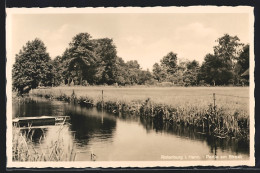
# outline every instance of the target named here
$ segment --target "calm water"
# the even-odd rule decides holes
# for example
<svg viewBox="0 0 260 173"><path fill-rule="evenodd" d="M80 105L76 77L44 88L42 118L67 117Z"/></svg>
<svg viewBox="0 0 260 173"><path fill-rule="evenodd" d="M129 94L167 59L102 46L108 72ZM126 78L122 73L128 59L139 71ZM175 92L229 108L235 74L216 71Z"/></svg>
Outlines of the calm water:
<svg viewBox="0 0 260 173"><path fill-rule="evenodd" d="M40 144L48 146L60 133L62 138L68 146L72 143L76 146L77 153L76 158L77 161L89 161L91 152L97 156L96 160L101 161L147 161L194 160L200 160L217 159L221 160L236 156L240 159L249 159L249 146L248 142L239 141L235 139L230 140L224 139L215 139L212 137L208 137L188 128L182 128L178 126L173 126L169 124L157 124L149 119L143 119L137 116L129 115L115 115L93 109L84 108L77 105L70 104L57 101L51 101L40 98L32 97L33 102L21 104L13 104L13 118L19 116L40 116L44 115L61 116L66 115L71 117L71 125L67 125L59 132L60 126L53 126L43 129L36 130L33 137L35 148L39 147L39 138L44 133L45 137Z"/></svg>

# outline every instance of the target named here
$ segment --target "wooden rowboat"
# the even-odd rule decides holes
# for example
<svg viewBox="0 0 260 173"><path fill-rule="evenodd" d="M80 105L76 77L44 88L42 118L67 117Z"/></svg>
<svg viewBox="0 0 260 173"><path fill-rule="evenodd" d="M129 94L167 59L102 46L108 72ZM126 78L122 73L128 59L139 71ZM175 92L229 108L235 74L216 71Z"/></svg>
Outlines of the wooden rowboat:
<svg viewBox="0 0 260 173"><path fill-rule="evenodd" d="M69 116L39 116L37 117L20 117L13 119L12 123L13 123L14 126L20 127L37 126L41 126L54 125L62 123L67 122L71 119L70 118Z"/></svg>

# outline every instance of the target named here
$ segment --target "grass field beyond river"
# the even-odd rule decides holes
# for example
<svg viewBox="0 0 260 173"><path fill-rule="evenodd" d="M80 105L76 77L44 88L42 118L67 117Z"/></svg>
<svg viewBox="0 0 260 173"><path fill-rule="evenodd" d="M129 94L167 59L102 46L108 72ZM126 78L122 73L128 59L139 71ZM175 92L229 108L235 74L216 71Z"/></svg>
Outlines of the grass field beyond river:
<svg viewBox="0 0 260 173"><path fill-rule="evenodd" d="M57 87L45 89L36 89L31 92L31 94L59 100L69 101L73 100L80 104L89 103L98 108L103 107L108 111L116 113L121 113L128 112L138 114L141 116L152 117L161 121L165 121L182 124L185 126L194 126L200 128L204 131L216 134L222 137L230 135L233 136L239 135L248 136L249 128L249 87L189 87L185 88L181 87L158 88L146 87L121 87L89 87L74 87ZM213 93L215 93L215 108L214 105ZM102 89L103 91L103 103L102 100Z"/></svg>

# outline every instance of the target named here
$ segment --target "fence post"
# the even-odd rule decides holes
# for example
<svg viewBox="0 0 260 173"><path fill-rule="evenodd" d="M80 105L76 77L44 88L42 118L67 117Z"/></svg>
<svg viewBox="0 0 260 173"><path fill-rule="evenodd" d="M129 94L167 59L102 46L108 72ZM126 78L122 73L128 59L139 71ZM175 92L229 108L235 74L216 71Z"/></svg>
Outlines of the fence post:
<svg viewBox="0 0 260 173"><path fill-rule="evenodd" d="M103 89L102 91L102 110L104 106L103 93Z"/></svg>
<svg viewBox="0 0 260 173"><path fill-rule="evenodd" d="M213 93L213 99L214 111L216 106L215 103L216 98L215 97L215 93Z"/></svg>

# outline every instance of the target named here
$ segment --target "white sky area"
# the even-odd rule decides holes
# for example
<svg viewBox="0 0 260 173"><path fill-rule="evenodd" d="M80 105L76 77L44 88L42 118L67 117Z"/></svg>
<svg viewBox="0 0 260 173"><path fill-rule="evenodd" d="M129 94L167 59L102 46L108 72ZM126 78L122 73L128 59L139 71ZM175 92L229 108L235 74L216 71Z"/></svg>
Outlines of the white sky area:
<svg viewBox="0 0 260 173"><path fill-rule="evenodd" d="M249 15L246 13L219 13L183 14L171 13L167 14L157 13L129 14L125 13L117 14L107 14L97 13L95 14L14 14L12 18L12 57L15 58L15 54L18 54L20 50L27 42L39 37L44 43L52 59L59 55L62 55L64 51L75 35L81 32L86 32L90 34L93 39L102 38L112 38L117 48L117 54L126 61L133 60L137 60L143 69L152 69L153 64L160 61L166 55L171 51L177 54L178 59L198 60L201 64L204 58L207 53L213 53L213 46L218 44L215 41L226 33L232 36L238 35L242 43L249 43Z"/></svg>

